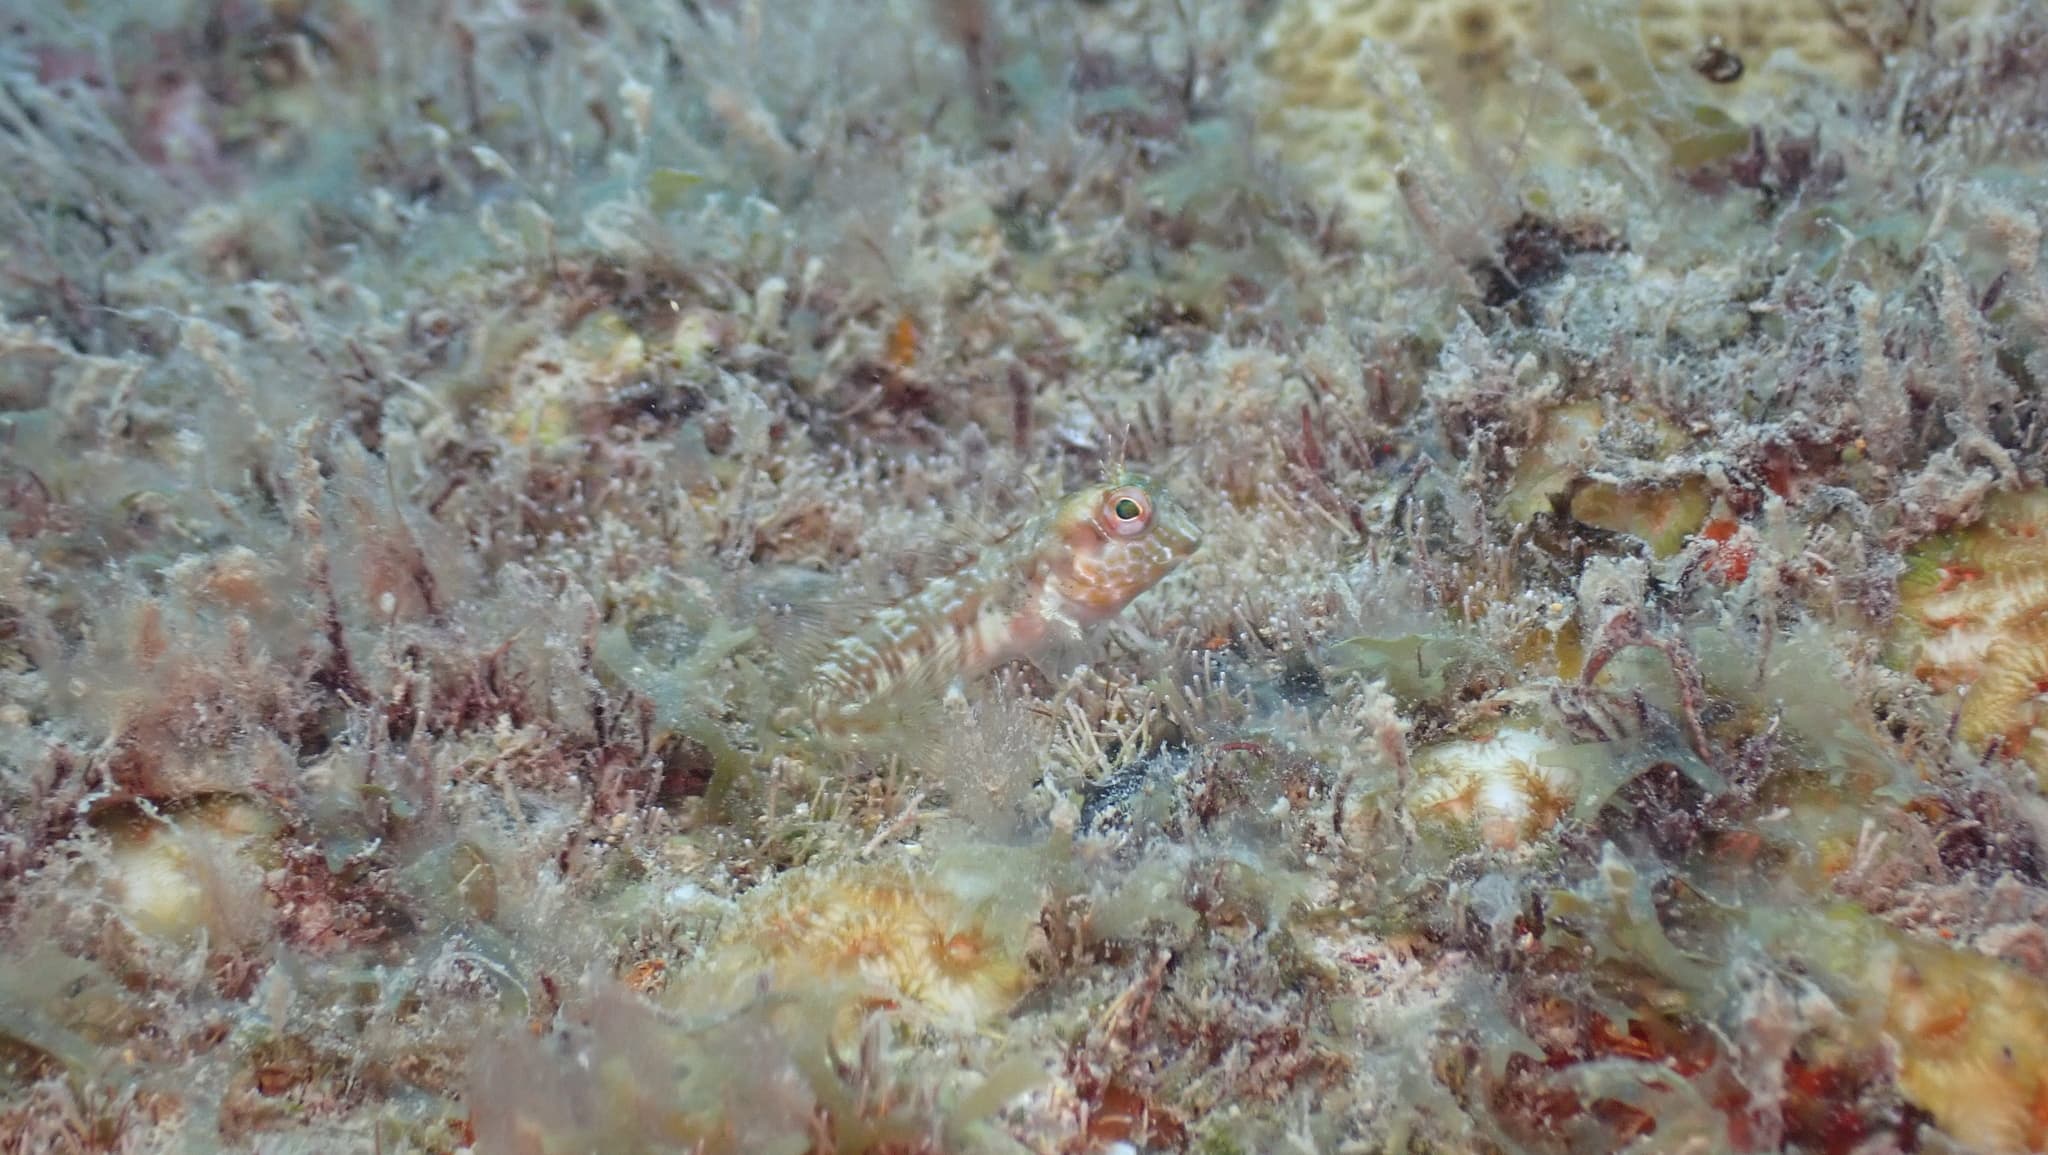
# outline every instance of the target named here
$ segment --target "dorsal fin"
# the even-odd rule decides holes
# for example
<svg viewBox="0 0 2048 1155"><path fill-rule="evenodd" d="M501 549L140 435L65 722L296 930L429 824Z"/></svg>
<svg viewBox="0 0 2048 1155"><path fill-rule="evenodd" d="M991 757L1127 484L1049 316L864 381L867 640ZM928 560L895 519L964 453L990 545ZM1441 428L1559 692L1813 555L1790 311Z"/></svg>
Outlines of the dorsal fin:
<svg viewBox="0 0 2048 1155"><path fill-rule="evenodd" d="M1127 465L1129 444L1132 433L1131 427L1127 423L1123 431L1115 435L1109 458L1105 463L1104 481L1108 484L1117 484L1128 474Z"/></svg>

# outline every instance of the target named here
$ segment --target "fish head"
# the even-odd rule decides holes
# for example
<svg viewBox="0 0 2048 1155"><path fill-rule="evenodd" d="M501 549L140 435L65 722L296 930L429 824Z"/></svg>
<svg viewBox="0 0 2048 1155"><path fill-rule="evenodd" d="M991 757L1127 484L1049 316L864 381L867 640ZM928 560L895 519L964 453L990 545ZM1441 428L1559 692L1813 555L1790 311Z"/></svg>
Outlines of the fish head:
<svg viewBox="0 0 2048 1155"><path fill-rule="evenodd" d="M1056 555L1050 568L1050 584L1064 615L1084 625L1107 620L1178 567L1198 548L1203 535L1189 512L1152 480L1121 470L1109 480L1079 489L1064 497L1052 520L1051 539Z"/></svg>

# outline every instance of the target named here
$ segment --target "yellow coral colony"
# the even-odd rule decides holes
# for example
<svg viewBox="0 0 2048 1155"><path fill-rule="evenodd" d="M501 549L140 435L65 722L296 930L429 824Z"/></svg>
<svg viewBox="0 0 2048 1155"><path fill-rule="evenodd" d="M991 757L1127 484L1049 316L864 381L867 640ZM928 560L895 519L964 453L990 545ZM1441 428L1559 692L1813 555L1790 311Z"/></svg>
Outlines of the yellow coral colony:
<svg viewBox="0 0 2048 1155"><path fill-rule="evenodd" d="M1958 736L1976 750L1996 748L2023 759L2039 775L2048 768L2048 736L2043 733L2042 693L2048 690L2048 495L2034 492L1992 498L1976 525L1925 542L1910 555L1908 573L1900 582L1901 605L1898 659L1938 691L1962 690Z"/></svg>
<svg viewBox="0 0 2048 1155"><path fill-rule="evenodd" d="M781 993L823 997L844 1022L875 1008L893 1009L911 1020L968 1030L1006 1011L1024 990L1025 974L1017 955L1017 936L1003 933L987 910L974 907L932 875L897 866L802 867L749 895L696 969L696 980L675 985L718 999L745 995L765 985Z"/></svg>
<svg viewBox="0 0 2048 1155"><path fill-rule="evenodd" d="M1851 984L1847 992L1858 1010L1857 1020L1882 1032L1895 1055L1898 1088L1911 1103L1931 1114L1941 1129L1970 1150L2009 1155L2048 1150L2048 994L2039 981L2007 963L1973 952L1914 939L1861 914L1843 910L1802 931L1803 941Z"/></svg>
<svg viewBox="0 0 2048 1155"><path fill-rule="evenodd" d="M1727 131L1798 76L1848 89L1868 86L1880 71L1868 34L1884 21L1878 6L1849 0L1427 0L1282 0L1265 30L1258 65L1270 84L1261 127L1318 184L1343 189L1347 201L1368 216L1390 206L1394 172L1409 150L1403 136L1419 129L1450 158L1463 159L1476 151L1492 160L1583 167L1599 154L1598 132L1573 103L1616 123L1645 114L1645 104L1663 104L1667 140L1674 129L1712 135L1741 148L1744 133ZM1517 67L1530 60L1547 65L1557 84L1540 81ZM1417 86L1411 91L1400 73L1412 68ZM1668 140L1681 153L1688 142Z"/></svg>

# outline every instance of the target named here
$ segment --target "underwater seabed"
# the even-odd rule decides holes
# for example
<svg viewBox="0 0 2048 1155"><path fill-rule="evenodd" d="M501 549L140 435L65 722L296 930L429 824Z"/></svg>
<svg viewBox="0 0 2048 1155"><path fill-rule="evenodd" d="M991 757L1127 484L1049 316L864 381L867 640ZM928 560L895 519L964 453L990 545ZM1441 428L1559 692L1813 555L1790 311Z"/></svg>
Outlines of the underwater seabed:
<svg viewBox="0 0 2048 1155"><path fill-rule="evenodd" d="M2048 1151L2048 499L2040 383L2048 378L2048 7L1902 0L1179 0L591 0L526 6L468 0L101 0L19 7L0 23L0 1141L0 1153L154 1152L1511 1155Z"/></svg>

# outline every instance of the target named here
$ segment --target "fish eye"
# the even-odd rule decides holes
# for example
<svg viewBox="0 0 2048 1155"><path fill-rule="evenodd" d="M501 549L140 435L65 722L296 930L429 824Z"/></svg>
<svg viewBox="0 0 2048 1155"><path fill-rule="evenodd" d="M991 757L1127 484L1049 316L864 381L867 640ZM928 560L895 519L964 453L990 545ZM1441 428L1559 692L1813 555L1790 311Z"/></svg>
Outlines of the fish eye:
<svg viewBox="0 0 2048 1155"><path fill-rule="evenodd" d="M1149 526L1152 511L1150 501L1142 491L1135 488L1125 487L1109 492L1104 501L1109 529L1121 536L1136 536L1144 532Z"/></svg>

